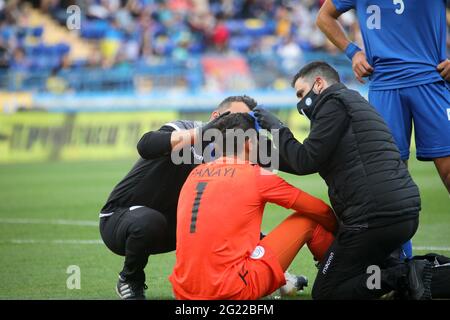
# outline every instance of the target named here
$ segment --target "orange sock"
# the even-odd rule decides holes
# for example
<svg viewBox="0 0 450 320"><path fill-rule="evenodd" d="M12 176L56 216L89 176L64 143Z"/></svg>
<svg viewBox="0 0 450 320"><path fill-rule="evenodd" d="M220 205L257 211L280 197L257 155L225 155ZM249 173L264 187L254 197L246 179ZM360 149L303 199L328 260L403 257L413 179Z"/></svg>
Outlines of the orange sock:
<svg viewBox="0 0 450 320"><path fill-rule="evenodd" d="M284 271L287 269L303 245L312 239L315 228L316 230L317 223L299 214L295 213L288 217L266 236L261 242L269 247L276 255Z"/></svg>
<svg viewBox="0 0 450 320"><path fill-rule="evenodd" d="M335 237L314 221L298 213L294 213L289 216L283 221L262 240L262 244L267 245L274 253L277 257L284 272L289 266L301 248L306 242L316 261L321 261Z"/></svg>
<svg viewBox="0 0 450 320"><path fill-rule="evenodd" d="M309 240L307 244L316 261L321 262L328 250L334 240L333 234L325 230L321 225L317 224L317 225L310 240Z"/></svg>

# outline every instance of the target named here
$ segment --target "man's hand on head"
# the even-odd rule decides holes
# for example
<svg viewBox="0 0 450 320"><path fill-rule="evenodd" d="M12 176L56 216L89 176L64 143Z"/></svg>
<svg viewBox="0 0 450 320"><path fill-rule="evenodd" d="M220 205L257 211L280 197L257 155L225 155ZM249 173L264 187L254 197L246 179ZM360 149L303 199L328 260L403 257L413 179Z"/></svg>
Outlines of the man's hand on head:
<svg viewBox="0 0 450 320"><path fill-rule="evenodd" d="M218 117L210 121L201 127L201 131L203 132L203 135L207 130L212 129L216 129L220 131L222 131L225 129L226 129L227 122L226 120L227 116L231 114L231 112L229 111L227 111L223 113Z"/></svg>
<svg viewBox="0 0 450 320"><path fill-rule="evenodd" d="M257 106L257 107L253 109L254 114L259 124L263 129L270 130L276 130L286 126L276 117L276 116L267 110L259 106Z"/></svg>
<svg viewBox="0 0 450 320"><path fill-rule="evenodd" d="M222 114L218 117L210 121L203 125L203 126L187 130L175 131L171 133L170 141L171 145L171 152L176 151L181 149L187 146L191 147L190 146L200 140L203 141L204 134L210 129L216 129L220 131L225 130L228 123L226 120L230 114L230 110Z"/></svg>

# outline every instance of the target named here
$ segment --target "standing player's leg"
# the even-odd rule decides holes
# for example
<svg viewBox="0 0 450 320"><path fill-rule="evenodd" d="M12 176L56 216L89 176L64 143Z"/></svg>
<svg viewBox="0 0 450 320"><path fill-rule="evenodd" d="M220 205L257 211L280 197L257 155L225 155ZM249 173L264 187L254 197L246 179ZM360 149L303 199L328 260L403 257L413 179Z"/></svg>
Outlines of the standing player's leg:
<svg viewBox="0 0 450 320"><path fill-rule="evenodd" d="M446 187L449 194L450 194L450 156L446 157L438 158L433 159L434 162L438 172L443 182Z"/></svg>
<svg viewBox="0 0 450 320"><path fill-rule="evenodd" d="M404 89L391 90L369 91L369 101L381 115L390 129L396 143L399 149L402 160L407 164L410 152L410 143L412 127L412 114L408 104L403 99ZM400 259L411 258L412 256L412 242L411 240L406 243L394 253L395 257Z"/></svg>
<svg viewBox="0 0 450 320"><path fill-rule="evenodd" d="M125 256L124 266L122 270L119 274L119 280L117 284L116 290L120 297L124 299L136 299L145 298L144 292L145 286L145 276L144 269L147 264L149 255L154 252L159 252L166 233L167 225L166 218L158 211L145 207L137 206L114 211L116 212L112 215L104 218L100 225L102 238L105 243L114 253Z"/></svg>
<svg viewBox="0 0 450 320"><path fill-rule="evenodd" d="M417 86L406 89L408 101L412 112L414 122L417 153L417 158L424 161L433 160L440 176L449 193L450 193L450 89L445 81L435 83Z"/></svg>
<svg viewBox="0 0 450 320"><path fill-rule="evenodd" d="M399 149L402 160L406 162L409 158L409 154L412 125L412 115L408 105L405 105L402 99L402 91L405 89L397 89L391 90L369 91L369 102L383 118L390 130L394 138L396 144Z"/></svg>

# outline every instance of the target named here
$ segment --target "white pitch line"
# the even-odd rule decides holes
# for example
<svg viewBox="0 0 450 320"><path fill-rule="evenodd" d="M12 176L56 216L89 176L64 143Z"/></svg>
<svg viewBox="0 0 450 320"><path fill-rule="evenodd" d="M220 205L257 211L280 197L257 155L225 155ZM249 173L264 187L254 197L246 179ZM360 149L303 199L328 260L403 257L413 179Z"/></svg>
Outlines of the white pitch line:
<svg viewBox="0 0 450 320"><path fill-rule="evenodd" d="M413 250L417 250L434 251L445 251L450 252L450 247L431 246L413 246Z"/></svg>
<svg viewBox="0 0 450 320"><path fill-rule="evenodd" d="M64 240L60 239L56 240L49 240L27 239L9 239L11 240L0 241L0 244L56 244L60 245L75 244L79 244L92 245L103 244L103 241L98 239L92 240Z"/></svg>
<svg viewBox="0 0 450 320"><path fill-rule="evenodd" d="M99 223L98 221L88 220L72 220L56 219L52 220L42 219L15 218L0 218L0 224L42 224L59 225L82 226L94 226L98 227Z"/></svg>
<svg viewBox="0 0 450 320"><path fill-rule="evenodd" d="M11 239L9 240L0 240L0 244L56 244L60 245L73 244L83 244L88 245L103 244L103 241L99 239L86 240L72 239L65 240L61 239L53 240L26 239ZM450 252L450 247L430 246L414 246L412 250L436 251L443 251Z"/></svg>
<svg viewBox="0 0 450 320"><path fill-rule="evenodd" d="M35 224L58 225L81 226L93 226L98 227L98 221L88 220L75 220L55 219L51 220L47 219L15 218L0 218L0 224ZM103 244L102 240L47 240L25 239L11 239L13 240L0 241L0 243L19 244ZM415 250L432 251L443 251L450 252L450 247L430 246L414 246L413 249Z"/></svg>

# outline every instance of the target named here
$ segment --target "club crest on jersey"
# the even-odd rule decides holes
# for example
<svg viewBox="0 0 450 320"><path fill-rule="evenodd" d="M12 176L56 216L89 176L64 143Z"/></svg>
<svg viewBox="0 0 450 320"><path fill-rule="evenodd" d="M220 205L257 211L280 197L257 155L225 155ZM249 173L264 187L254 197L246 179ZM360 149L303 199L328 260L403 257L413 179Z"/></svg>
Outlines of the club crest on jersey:
<svg viewBox="0 0 450 320"><path fill-rule="evenodd" d="M265 252L265 251L264 247L260 246L257 246L252 253L250 257L255 260L260 259L264 256Z"/></svg>

